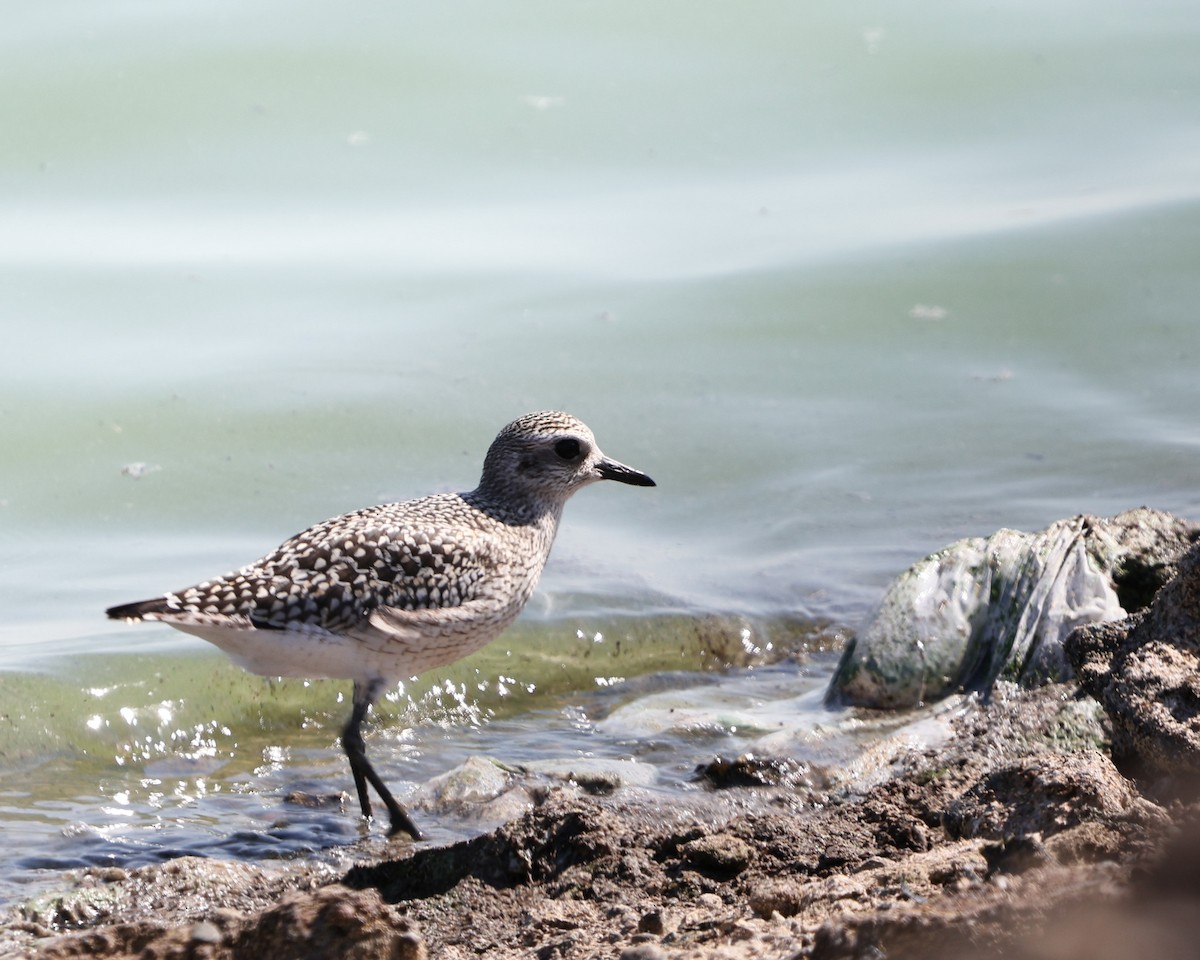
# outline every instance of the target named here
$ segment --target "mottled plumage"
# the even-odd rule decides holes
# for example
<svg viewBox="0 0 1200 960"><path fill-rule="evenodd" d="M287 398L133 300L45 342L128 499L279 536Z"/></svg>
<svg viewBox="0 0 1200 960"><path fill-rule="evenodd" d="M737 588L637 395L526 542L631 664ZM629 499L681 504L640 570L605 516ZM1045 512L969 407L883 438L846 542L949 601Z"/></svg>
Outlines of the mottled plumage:
<svg viewBox="0 0 1200 960"><path fill-rule="evenodd" d="M648 476L603 456L585 424L563 412L541 412L524 416L503 428L489 449L478 488L468 493L439 495L362 509L310 527L259 560L232 573L153 599L109 608L107 615L115 619L160 621L214 643L245 668L267 676L346 678L354 681L354 708L342 736L364 815L372 815L366 784L373 785L390 812L392 833L404 830L417 839L419 832L365 759L360 727L370 705L390 684L464 657L497 637L518 615L534 589L550 551L565 501L577 490L601 478L653 487Z"/></svg>

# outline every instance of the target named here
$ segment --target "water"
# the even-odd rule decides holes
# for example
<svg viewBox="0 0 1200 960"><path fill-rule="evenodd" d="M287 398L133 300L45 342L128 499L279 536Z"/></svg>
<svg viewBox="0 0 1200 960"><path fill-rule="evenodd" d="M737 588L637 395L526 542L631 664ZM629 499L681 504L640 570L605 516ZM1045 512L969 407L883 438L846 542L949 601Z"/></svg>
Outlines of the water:
<svg viewBox="0 0 1200 960"><path fill-rule="evenodd" d="M564 407L591 424L606 452L652 474L657 490L593 487L570 504L551 565L521 625L478 660L425 680L382 708L369 749L401 794L474 754L516 763L593 758L646 762L664 798L690 792L693 764L763 743L817 751L803 731L832 722L818 705L832 657L806 654L805 623L852 630L903 566L954 538L1147 504L1197 518L1200 195L1200 16L1188 2L1019 4L552 4L424 6L364 0L350 8L311 4L28 4L7 12L0 59L0 317L0 809L0 901L24 897L71 865L148 862L186 851L271 859L339 846L360 836L351 813L289 809L287 791L336 792L349 784L336 742L346 685L273 684L241 674L198 641L162 629L104 622L103 607L187 584L246 562L311 522L373 502L474 485L485 446L504 422L533 408ZM433 839L463 835L486 825L424 812ZM663 698L695 711L695 724L662 729Z"/></svg>

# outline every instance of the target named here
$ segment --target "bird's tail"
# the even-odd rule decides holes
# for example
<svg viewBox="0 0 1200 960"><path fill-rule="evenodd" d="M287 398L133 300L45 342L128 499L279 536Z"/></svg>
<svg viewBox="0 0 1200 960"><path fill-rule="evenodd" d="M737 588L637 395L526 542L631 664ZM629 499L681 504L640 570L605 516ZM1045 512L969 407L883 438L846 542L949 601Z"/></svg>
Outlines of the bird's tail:
<svg viewBox="0 0 1200 960"><path fill-rule="evenodd" d="M164 597L134 602L111 607L106 610L106 614L110 619L130 621L143 620L148 614L163 613L169 611L168 600Z"/></svg>

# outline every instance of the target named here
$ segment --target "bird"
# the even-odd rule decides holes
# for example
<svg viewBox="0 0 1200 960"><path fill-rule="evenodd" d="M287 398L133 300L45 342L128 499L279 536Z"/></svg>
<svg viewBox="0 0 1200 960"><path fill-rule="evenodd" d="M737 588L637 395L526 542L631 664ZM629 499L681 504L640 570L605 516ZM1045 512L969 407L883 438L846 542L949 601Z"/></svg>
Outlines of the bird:
<svg viewBox="0 0 1200 960"><path fill-rule="evenodd" d="M513 622L532 595L551 550L566 501L577 491L602 479L651 488L656 485L649 475L603 455L591 430L578 418L558 410L523 415L501 429L486 453L478 486L468 493L444 493L367 507L321 522L291 537L271 553L233 572L155 598L109 607L105 614L116 621L156 621L211 642L244 669L269 677L353 680L352 711L340 734L363 817L370 823L374 815L368 785L375 791L390 816L389 837L402 832L419 841L422 833L367 759L362 730L364 719L381 694L398 683L460 659L488 644Z"/></svg>

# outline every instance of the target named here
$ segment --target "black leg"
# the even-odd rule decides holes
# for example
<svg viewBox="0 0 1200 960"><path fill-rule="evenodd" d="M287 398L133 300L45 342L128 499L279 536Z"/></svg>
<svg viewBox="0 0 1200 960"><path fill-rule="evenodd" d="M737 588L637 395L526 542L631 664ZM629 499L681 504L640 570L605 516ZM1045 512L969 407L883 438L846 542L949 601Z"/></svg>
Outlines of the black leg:
<svg viewBox="0 0 1200 960"><path fill-rule="evenodd" d="M369 819L372 815L372 805L367 789L367 781L364 771L369 765L365 755L365 746L361 732L361 726L369 709L371 701L357 682L354 687L353 709L350 717L342 732L342 746L348 758L363 816Z"/></svg>
<svg viewBox="0 0 1200 960"><path fill-rule="evenodd" d="M342 743L350 765L363 816L368 818L372 817L372 807L367 788L368 783L373 787L387 809L390 817L389 836L405 831L415 840L421 840L420 832L404 809L395 799L367 759L361 731L362 724L371 705L378 695L382 685L378 683L363 684L355 681L353 695L353 707L351 715L342 733Z"/></svg>

